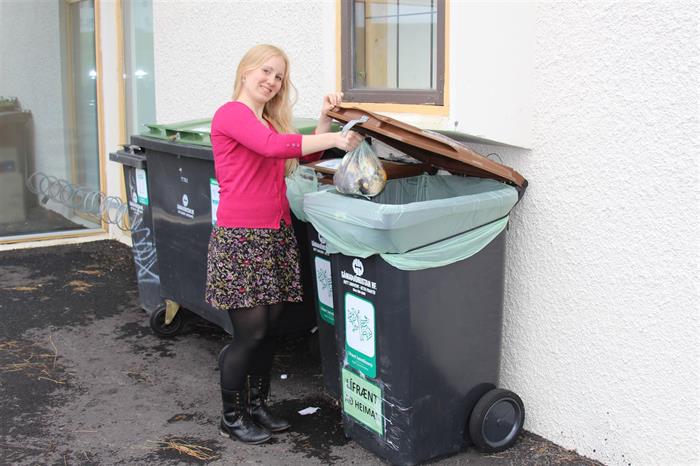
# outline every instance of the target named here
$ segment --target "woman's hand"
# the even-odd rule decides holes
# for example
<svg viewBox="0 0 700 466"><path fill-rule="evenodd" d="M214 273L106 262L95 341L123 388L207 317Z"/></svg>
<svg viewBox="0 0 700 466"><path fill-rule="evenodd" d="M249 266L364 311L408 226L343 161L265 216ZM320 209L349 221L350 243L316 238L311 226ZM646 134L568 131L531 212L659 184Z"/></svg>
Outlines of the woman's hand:
<svg viewBox="0 0 700 466"><path fill-rule="evenodd" d="M330 120L330 117L327 116L327 112L342 102L343 94L342 92L335 92L328 94L324 97L320 117L320 119L326 118L326 119Z"/></svg>
<svg viewBox="0 0 700 466"><path fill-rule="evenodd" d="M356 131L349 131L345 134L338 132L328 132L319 134L307 135L302 136L301 151L303 156L335 147L344 151L348 152L354 149L363 141L364 137Z"/></svg>
<svg viewBox="0 0 700 466"><path fill-rule="evenodd" d="M315 132L318 134L329 132L331 128L332 118L327 115L327 112L342 102L343 92L336 92L334 93L330 93L324 96L322 107L319 118L318 124Z"/></svg>
<svg viewBox="0 0 700 466"><path fill-rule="evenodd" d="M344 134L343 132L333 133L336 137L335 143L335 147L344 151L349 152L353 150L363 141L364 137L360 134L356 132L351 130Z"/></svg>

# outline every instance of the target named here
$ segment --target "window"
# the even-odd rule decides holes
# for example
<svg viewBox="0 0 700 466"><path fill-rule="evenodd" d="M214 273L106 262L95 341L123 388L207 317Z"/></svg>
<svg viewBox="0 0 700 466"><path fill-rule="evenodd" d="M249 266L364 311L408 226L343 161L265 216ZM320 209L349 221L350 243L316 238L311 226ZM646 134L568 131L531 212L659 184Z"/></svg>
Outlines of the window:
<svg viewBox="0 0 700 466"><path fill-rule="evenodd" d="M445 59L445 0L343 0L341 7L341 49L342 89L347 101L410 104L444 105Z"/></svg>

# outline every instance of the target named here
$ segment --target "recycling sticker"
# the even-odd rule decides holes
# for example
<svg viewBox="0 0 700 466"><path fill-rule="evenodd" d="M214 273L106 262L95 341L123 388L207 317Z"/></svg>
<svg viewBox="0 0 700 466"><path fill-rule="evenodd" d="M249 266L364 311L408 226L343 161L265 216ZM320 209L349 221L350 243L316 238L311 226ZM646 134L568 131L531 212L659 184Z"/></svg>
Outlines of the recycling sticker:
<svg viewBox="0 0 700 466"><path fill-rule="evenodd" d="M348 365L370 378L376 378L376 343L375 310L374 305L369 301L346 291L344 298L346 354Z"/></svg>
<svg viewBox="0 0 700 466"><path fill-rule="evenodd" d="M148 194L146 173L144 169L135 169L136 183L136 202L143 205L149 205L149 201Z"/></svg>
<svg viewBox="0 0 700 466"><path fill-rule="evenodd" d="M210 181L210 191L211 207L212 225L216 225L218 205L219 205L219 184L215 178L210 178L209 183Z"/></svg>
<svg viewBox="0 0 700 466"><path fill-rule="evenodd" d="M351 417L366 427L382 436L384 435L384 423L382 391L380 386L369 381L345 368L342 369L342 404L344 413Z"/></svg>
<svg viewBox="0 0 700 466"><path fill-rule="evenodd" d="M316 276L316 280L319 308L319 312L321 319L330 324L334 325L333 291L331 273L331 261L318 256L315 256L314 261Z"/></svg>

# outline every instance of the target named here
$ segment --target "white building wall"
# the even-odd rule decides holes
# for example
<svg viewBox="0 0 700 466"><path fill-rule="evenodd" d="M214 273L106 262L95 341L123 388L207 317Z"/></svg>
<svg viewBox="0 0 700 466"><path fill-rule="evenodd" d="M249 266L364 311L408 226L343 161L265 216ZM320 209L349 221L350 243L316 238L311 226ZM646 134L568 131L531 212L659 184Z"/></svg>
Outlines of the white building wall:
<svg viewBox="0 0 700 466"><path fill-rule="evenodd" d="M219 106L231 99L236 67L240 59L249 48L258 43L269 43L283 48L291 59L291 80L298 89L299 99L294 111L296 117L318 117L324 95L335 90L335 3L330 1L275 0L266 2L254 1L184 1L172 2L155 0L153 5L157 120L164 123L199 118L210 118Z"/></svg>
<svg viewBox="0 0 700 466"><path fill-rule="evenodd" d="M698 237L698 156L700 152L698 116L698 17L697 2L539 3L536 12L535 82L532 151L508 153L506 162L519 170L531 182L527 194L512 216L507 258L506 311L502 384L523 395L527 411L526 428L558 443L610 465L663 465L700 464L699 386Z"/></svg>
<svg viewBox="0 0 700 466"><path fill-rule="evenodd" d="M536 8L532 2L493 2L451 1L449 9L449 113L449 121L443 123L443 127L521 147L530 147L532 142L531 104L533 84L534 15Z"/></svg>
<svg viewBox="0 0 700 466"><path fill-rule="evenodd" d="M502 384L523 396L527 412L526 429L608 464L700 464L698 387L700 327L698 313L698 152L698 7L693 3L543 3L524 6L451 1L450 116L433 118L405 115L407 121L432 121L431 126L451 127L457 120L461 131L532 147L531 151L484 146L483 152L496 151L531 182L526 194L513 213L508 242ZM319 1L226 2L158 1L154 4L157 113L160 123L210 116L230 96L236 63L250 46L263 41L283 46L292 59L292 77L300 92L297 116L316 116L323 95L335 86L335 3ZM495 109L491 114L474 112L490 105ZM500 29L488 27L501 15Z"/></svg>

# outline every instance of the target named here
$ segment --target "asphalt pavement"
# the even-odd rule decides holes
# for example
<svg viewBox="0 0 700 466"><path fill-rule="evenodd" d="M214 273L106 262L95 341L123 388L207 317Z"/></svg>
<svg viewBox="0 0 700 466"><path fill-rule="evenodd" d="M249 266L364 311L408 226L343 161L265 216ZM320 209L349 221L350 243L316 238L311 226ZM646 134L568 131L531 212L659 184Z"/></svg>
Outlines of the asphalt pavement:
<svg viewBox="0 0 700 466"><path fill-rule="evenodd" d="M101 241L82 244L0 252L0 464L5 465L120 465L230 464L295 465L321 465L336 464L381 465L386 463L344 436L340 412L335 402L323 392L320 364L307 335L281 337L274 365L271 404L274 410L290 418L293 428L264 445L250 446L218 436L220 408L216 355L229 337L217 327L193 315L180 335L166 340L152 334L146 313L140 308L131 248L115 241ZM469 448L451 457L434 460L427 464L452 465L600 465L526 431L513 448L503 453L486 455ZM297 412L308 407L319 408L315 413L303 416Z"/></svg>

